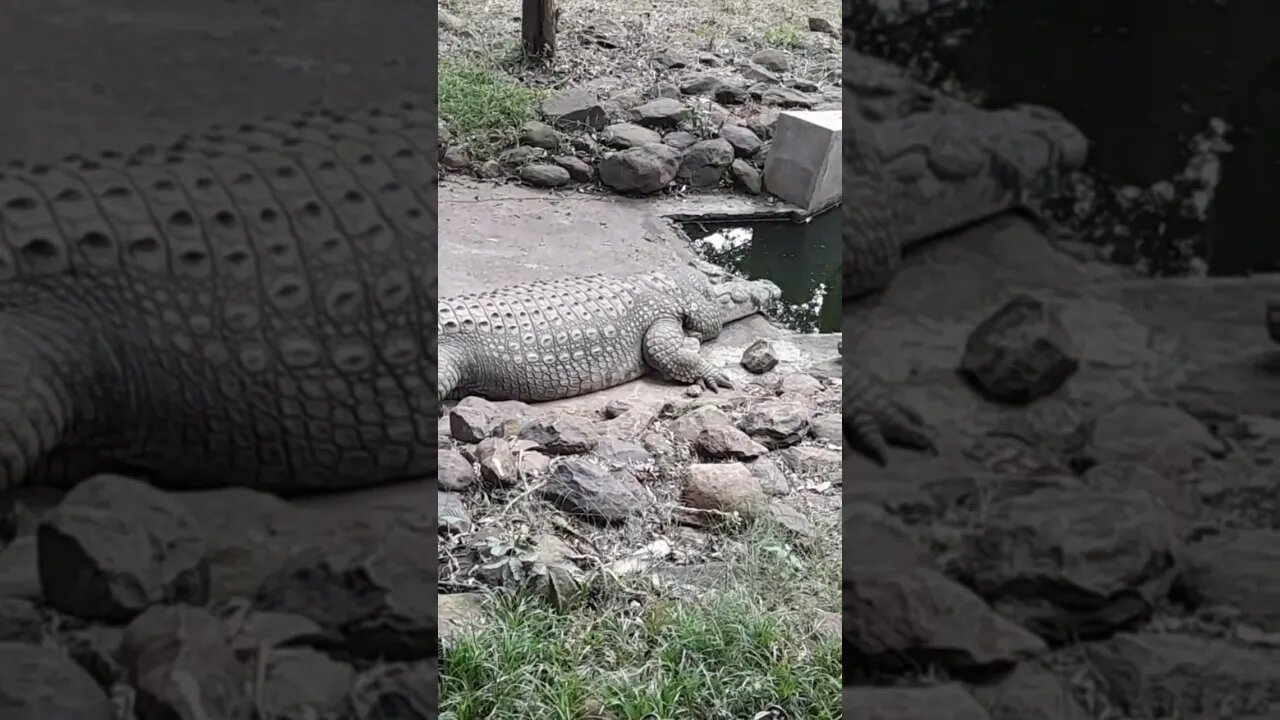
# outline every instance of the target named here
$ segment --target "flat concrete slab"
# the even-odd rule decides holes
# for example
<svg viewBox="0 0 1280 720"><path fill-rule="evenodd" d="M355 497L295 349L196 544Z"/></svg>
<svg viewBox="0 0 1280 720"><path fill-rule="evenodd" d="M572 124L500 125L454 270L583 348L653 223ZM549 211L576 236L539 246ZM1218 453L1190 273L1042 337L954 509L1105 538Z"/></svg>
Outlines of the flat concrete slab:
<svg viewBox="0 0 1280 720"><path fill-rule="evenodd" d="M843 128L843 113L837 111L787 111L780 113L764 169L764 186L767 191L812 215L829 208L840 201L842 194L841 152Z"/></svg>

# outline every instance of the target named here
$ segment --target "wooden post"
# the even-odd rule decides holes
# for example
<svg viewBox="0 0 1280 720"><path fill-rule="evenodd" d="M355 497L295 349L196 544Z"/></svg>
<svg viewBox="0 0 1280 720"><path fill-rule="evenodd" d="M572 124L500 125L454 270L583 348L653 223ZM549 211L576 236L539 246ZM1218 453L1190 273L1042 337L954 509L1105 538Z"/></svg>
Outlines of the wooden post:
<svg viewBox="0 0 1280 720"><path fill-rule="evenodd" d="M556 36L556 15L555 0L523 0L522 22L523 26L523 44L525 52L530 55L549 58L554 56Z"/></svg>

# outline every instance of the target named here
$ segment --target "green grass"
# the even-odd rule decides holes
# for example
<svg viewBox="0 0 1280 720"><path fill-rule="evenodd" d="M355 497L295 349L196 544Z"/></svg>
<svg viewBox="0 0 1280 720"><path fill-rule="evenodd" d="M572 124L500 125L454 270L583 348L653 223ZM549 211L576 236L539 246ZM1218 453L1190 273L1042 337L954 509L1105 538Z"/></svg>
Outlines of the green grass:
<svg viewBox="0 0 1280 720"><path fill-rule="evenodd" d="M764 32L763 39L764 43L772 47L784 49L798 49L803 47L803 40L804 30L794 25L787 24L770 27Z"/></svg>
<svg viewBox="0 0 1280 720"><path fill-rule="evenodd" d="M695 598L649 597L636 604L635 595L597 580L579 603L560 612L529 596L495 598L489 605L487 623L464 634L440 659L440 711L447 720L640 720L652 713L661 720L742 720L776 703L792 718L832 720L841 716L841 653L838 634L823 633L813 628L814 609L837 609L839 564L791 550L778 541L751 542L753 556L733 562L739 580L731 590L699 593Z"/></svg>
<svg viewBox="0 0 1280 720"><path fill-rule="evenodd" d="M543 91L524 86L501 71L465 61L441 60L438 72L438 113L456 142L465 144L473 160L482 160L515 143L519 127L524 123L538 118L538 104L546 97Z"/></svg>

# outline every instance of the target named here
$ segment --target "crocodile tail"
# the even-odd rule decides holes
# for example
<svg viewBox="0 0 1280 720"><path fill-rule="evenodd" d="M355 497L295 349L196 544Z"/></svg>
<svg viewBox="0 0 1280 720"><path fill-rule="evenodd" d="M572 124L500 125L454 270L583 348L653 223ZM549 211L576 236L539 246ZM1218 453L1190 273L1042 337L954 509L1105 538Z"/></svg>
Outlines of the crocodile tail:
<svg viewBox="0 0 1280 720"><path fill-rule="evenodd" d="M59 449L72 431L77 417L72 398L82 383L76 381L76 354L84 354L85 338L41 316L29 316L21 311L6 310L0 313L0 490L38 483L68 484L84 467Z"/></svg>
<svg viewBox="0 0 1280 720"><path fill-rule="evenodd" d="M450 398L461 386L463 373L465 369L465 357L462 352L451 344L440 342L437 348L436 366L437 372L437 399L440 403Z"/></svg>

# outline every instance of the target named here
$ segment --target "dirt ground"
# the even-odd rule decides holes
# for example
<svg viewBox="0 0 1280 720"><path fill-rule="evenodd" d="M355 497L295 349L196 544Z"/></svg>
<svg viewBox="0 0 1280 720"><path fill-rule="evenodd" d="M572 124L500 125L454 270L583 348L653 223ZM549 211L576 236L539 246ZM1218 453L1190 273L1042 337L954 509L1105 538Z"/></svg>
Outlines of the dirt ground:
<svg viewBox="0 0 1280 720"><path fill-rule="evenodd" d="M0 87L4 88L0 127L0 158L43 161L70 153L127 149L219 123L242 123L266 114L297 110L314 101L340 106L384 100L400 92L423 89L435 66L434 6L419 0L182 0L124 0L107 3L84 0L6 0L0 4Z"/></svg>

